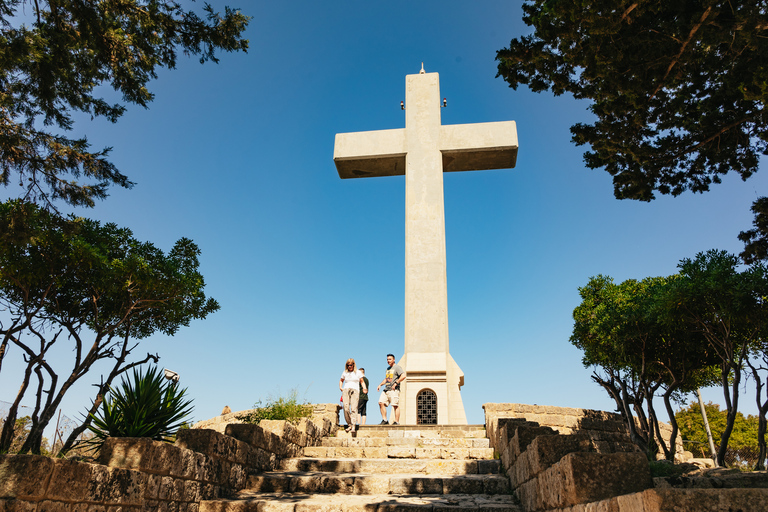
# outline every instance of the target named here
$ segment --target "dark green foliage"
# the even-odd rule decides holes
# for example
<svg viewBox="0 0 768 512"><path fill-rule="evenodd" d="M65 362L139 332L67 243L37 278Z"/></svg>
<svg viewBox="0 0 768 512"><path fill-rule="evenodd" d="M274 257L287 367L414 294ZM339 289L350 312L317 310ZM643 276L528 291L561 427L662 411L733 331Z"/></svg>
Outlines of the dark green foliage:
<svg viewBox="0 0 768 512"><path fill-rule="evenodd" d="M514 89L523 84L536 92L550 90L556 95L571 93L575 98L591 100L589 108L596 118L593 124L579 123L571 127L574 143L591 147L583 156L588 168L605 169L613 178L615 198L651 201L657 192L676 196L687 190L703 193L732 170L745 180L758 170L759 156L768 154L768 58L768 7L764 1L736 0L729 2L702 0L675 2L660 0L637 2L633 0L580 2L564 0L532 0L523 5L525 23L535 28L534 34L511 40L510 46L497 52L498 74ZM748 264L768 257L768 199L760 198L751 206L755 216L755 229L740 233L739 239L747 243L742 258Z"/></svg>
<svg viewBox="0 0 768 512"><path fill-rule="evenodd" d="M269 397L265 405L262 405L260 401L254 404L256 411L239 416L237 418L247 423L257 424L262 420L286 420L295 424L302 418L311 416L313 409L311 405L305 402L299 403L298 396L298 392L295 388L286 397L280 396L276 398Z"/></svg>
<svg viewBox="0 0 768 512"><path fill-rule="evenodd" d="M687 407L676 412L675 416L679 425L685 448L693 453L695 457L710 457L707 436L704 426L700 408L698 403L691 403ZM732 433L728 442L729 448L734 449L750 448L757 452L757 436L758 420L757 416L750 415L746 417L740 411L736 416ZM727 425L727 411L721 411L719 405L710 402L704 405L715 445L719 446L721 442L721 437Z"/></svg>
<svg viewBox="0 0 768 512"><path fill-rule="evenodd" d="M613 176L615 197L650 201L656 192L677 195L686 190L703 193L730 171L746 179L757 170L759 155L768 152L768 134L765 107L768 95L768 10L764 1L736 0L729 2L698 0L678 2L655 0L645 2L605 0L578 3L570 0L533 0L524 4L524 21L535 29L535 34L511 40L510 47L497 52L498 73L513 89L525 84L533 91L551 90L557 95L570 91L575 98L591 100L590 111L597 117L593 124L580 123L571 128L575 144L591 146L584 156L588 168L603 168Z"/></svg>
<svg viewBox="0 0 768 512"><path fill-rule="evenodd" d="M110 185L129 187L133 185L107 158L110 148L92 152L86 138L72 139L62 136L61 132L73 129L73 113L80 112L115 122L125 111L125 106L100 97L98 88L106 86L119 93L124 102L145 106L154 98L146 84L157 77L157 68L175 68L177 53L200 55L200 61L217 61L216 51L247 51L248 41L241 38L250 18L227 7L223 16L204 3L204 17L182 8L180 2L156 0L109 0L97 1L66 0L46 1L7 0L0 2L0 167L0 184L20 183L25 199L47 203L59 199L74 205L93 206L95 199L103 199Z"/></svg>
<svg viewBox="0 0 768 512"><path fill-rule="evenodd" d="M192 400L185 398L186 388L179 390L178 385L165 379L162 372L152 365L144 374L134 368L131 382L123 378L120 387L110 389L108 394L104 399L98 412L92 416L92 423L89 429L95 436L87 442L92 446L100 447L108 437L147 437L155 440L171 442L177 431L181 428L192 411Z"/></svg>
<svg viewBox="0 0 768 512"><path fill-rule="evenodd" d="M745 367L749 366L750 357L766 358L766 345L761 341L765 338L768 325L768 270L763 264L755 264L740 272L740 258L724 251L711 250L692 259L683 259L678 266L681 277L676 288L674 301L681 319L690 330L700 333L719 357L720 383L724 392L727 420L718 452L718 464L722 466L731 433L738 413L741 384ZM755 378L760 416L765 417L768 406L764 409L760 407L761 382L760 373L765 371L756 368Z"/></svg>
<svg viewBox="0 0 768 512"><path fill-rule="evenodd" d="M768 260L768 197L760 197L752 205L751 210L754 214L753 229L742 232L738 235L739 240L745 243L745 249L740 255L743 261L747 264Z"/></svg>
<svg viewBox="0 0 768 512"><path fill-rule="evenodd" d="M130 362L131 351L138 345L135 341L157 332L171 335L194 319L201 319L220 308L214 299L205 297L203 276L199 273L198 248L190 239L181 238L167 254L149 243L136 240L129 229L82 218L60 216L30 203L18 200L0 203L0 305L6 312L0 320L0 351L10 344L16 345L24 357L25 369L22 385L9 411L9 417L14 420L19 405L35 374L37 399L30 432L21 452L39 452L43 430L53 416L65 393L99 360L112 359L114 363L109 373L99 386L99 395L104 394L115 377L125 371L157 357L149 354L142 360ZM50 348L57 343L69 345L72 356L71 364L60 377L56 365L63 363L59 358L46 358ZM8 449L12 436L11 428L4 428L0 437L0 450Z"/></svg>
<svg viewBox="0 0 768 512"><path fill-rule="evenodd" d="M647 278L641 281L629 280L617 285L608 276L592 277L586 286L578 289L583 301L574 311L574 327L570 342L584 351L583 364L600 370L593 373L592 379L604 388L614 400L626 423L633 441L648 454L653 453L661 447L667 459L672 460L674 456L674 440L669 444L660 438L658 419L653 402L655 396L661 393L668 415L673 416L672 401L712 379L712 366L719 361L701 335L682 329L680 323L670 316L669 291L676 281L678 276ZM673 437L677 434L676 424L672 421Z"/></svg>

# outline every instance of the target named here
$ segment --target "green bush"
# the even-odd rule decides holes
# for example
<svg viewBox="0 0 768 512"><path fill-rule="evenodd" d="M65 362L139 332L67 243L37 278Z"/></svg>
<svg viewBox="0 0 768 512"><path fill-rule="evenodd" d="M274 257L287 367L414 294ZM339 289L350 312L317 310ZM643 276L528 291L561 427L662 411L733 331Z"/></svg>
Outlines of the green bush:
<svg viewBox="0 0 768 512"><path fill-rule="evenodd" d="M86 443L96 448L100 447L108 437L146 437L156 440L171 442L177 430L184 424L187 417L192 411L192 401L185 398L186 388L179 390L178 385L165 380L162 372L152 365L144 375L134 368L132 382L123 379L119 388L112 387L102 403L100 409L92 418L92 424L89 429L95 436Z"/></svg>
<svg viewBox="0 0 768 512"><path fill-rule="evenodd" d="M285 420L295 424L302 418L311 416L313 407L305 401L299 404L298 396L298 392L295 388L285 397L281 396L277 398L269 397L264 406L260 400L254 404L255 411L238 416L238 419L247 423L257 424L262 420Z"/></svg>

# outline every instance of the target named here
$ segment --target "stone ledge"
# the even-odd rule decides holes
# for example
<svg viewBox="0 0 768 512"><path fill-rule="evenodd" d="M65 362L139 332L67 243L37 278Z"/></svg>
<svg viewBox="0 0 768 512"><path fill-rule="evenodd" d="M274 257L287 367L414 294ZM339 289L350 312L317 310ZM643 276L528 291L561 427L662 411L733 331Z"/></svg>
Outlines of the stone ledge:
<svg viewBox="0 0 768 512"><path fill-rule="evenodd" d="M536 477L517 487L516 492L527 512L559 509L606 499L616 496L642 491L652 486L649 464L644 454L638 452L609 454L589 453L569 453L558 462Z"/></svg>

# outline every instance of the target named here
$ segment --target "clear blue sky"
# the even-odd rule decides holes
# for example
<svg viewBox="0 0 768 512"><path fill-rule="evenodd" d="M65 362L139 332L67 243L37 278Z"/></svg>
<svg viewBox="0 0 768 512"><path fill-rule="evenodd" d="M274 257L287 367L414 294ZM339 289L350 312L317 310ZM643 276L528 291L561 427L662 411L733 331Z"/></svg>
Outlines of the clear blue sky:
<svg viewBox="0 0 768 512"><path fill-rule="evenodd" d="M577 288L600 272L620 280L675 273L678 260L712 248L739 252L738 232L752 227L749 206L757 196L768 195L768 172L764 170L745 183L731 176L707 194L660 198L650 204L615 200L609 174L583 166L582 151L570 142L570 125L590 120L586 102L510 88L496 76L495 52L526 32L519 1L425 1L355 2L343 0L228 3L253 17L247 33L251 48L248 54L224 54L218 66L181 58L177 70L163 71L150 88L157 96L147 110L133 106L117 124L82 119L74 134L87 134L95 149L112 145L114 163L138 185L132 190L113 190L109 199L80 214L132 228L136 237L168 250L180 236L199 243L207 293L219 301L222 310L170 337L156 336L142 341L135 354L160 353L162 366L176 370L195 401L195 420L213 418L227 404L234 410L248 409L259 399L286 393L294 388L309 402L335 402L339 399L338 382L344 360L353 356L376 384L383 376L387 351L402 356L404 295L404 177L340 180L332 160L335 133L404 127L405 75L424 70L440 73L441 93L449 101L441 116L444 124L516 120L520 146L516 169L446 174L445 181L450 347L454 358L466 374L462 394L469 423L483 423L483 402L512 402L613 410L614 404L590 378L578 350L569 344L573 309L579 302ZM98 374L89 374L63 403L63 413L75 419L90 401ZM12 350L0 376L0 400L10 402L18 387L18 353ZM71 366L71 353L65 350L55 356L60 372ZM715 388L706 393L708 400L723 401ZM753 412L753 398L745 398L742 411Z"/></svg>

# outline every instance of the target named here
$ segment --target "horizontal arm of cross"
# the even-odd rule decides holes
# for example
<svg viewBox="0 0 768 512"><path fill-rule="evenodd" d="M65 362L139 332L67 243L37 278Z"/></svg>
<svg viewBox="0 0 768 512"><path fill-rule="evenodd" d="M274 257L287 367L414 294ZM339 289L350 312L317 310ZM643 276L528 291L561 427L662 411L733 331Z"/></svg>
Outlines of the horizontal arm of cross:
<svg viewBox="0 0 768 512"><path fill-rule="evenodd" d="M515 168L518 149L516 126L514 121L440 126L439 148L442 154L443 172L478 170ZM352 178L405 175L407 149L404 129L375 131L336 134L334 153L334 161L340 178Z"/></svg>
<svg viewBox="0 0 768 512"><path fill-rule="evenodd" d="M386 130L336 134L334 150L334 160L340 178L352 178L401 175L405 175L405 129Z"/></svg>

